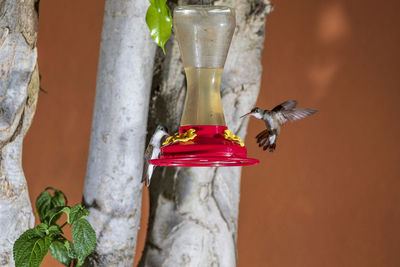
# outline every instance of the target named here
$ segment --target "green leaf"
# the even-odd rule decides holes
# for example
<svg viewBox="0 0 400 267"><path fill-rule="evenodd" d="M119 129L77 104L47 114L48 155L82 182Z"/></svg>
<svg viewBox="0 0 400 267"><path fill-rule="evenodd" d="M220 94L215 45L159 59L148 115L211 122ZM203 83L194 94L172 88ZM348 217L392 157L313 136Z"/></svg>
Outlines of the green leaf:
<svg viewBox="0 0 400 267"><path fill-rule="evenodd" d="M54 194L51 199L51 202L52 206L56 207L61 206L65 206L66 204L66 198L63 192L59 191L60 190L56 190L55 189Z"/></svg>
<svg viewBox="0 0 400 267"><path fill-rule="evenodd" d="M48 187L40 194L36 200L36 207L39 218L41 222L47 222L46 219L48 217L48 213L55 208L65 206L67 203L67 199L63 192L60 191L52 187ZM55 194L51 195L49 191L49 190L53 190ZM57 221L61 215L61 213L58 218L54 218L56 222Z"/></svg>
<svg viewBox="0 0 400 267"><path fill-rule="evenodd" d="M89 215L89 211L80 204L74 205L76 206L71 207L68 220L68 223L71 225L76 221Z"/></svg>
<svg viewBox="0 0 400 267"><path fill-rule="evenodd" d="M80 219L75 221L73 225L72 231L73 247L75 252L78 259L78 267L82 264L87 256L94 250L96 242L96 236L95 232L88 221L85 219Z"/></svg>
<svg viewBox="0 0 400 267"><path fill-rule="evenodd" d="M66 206L60 206L54 208L47 213L46 222L47 220L50 225L53 224L55 224L62 215L62 213L66 213L67 217L67 221L69 216L70 210L70 208Z"/></svg>
<svg viewBox="0 0 400 267"><path fill-rule="evenodd" d="M36 207L38 215L39 215L40 221L43 221L47 213L50 209L51 203L51 196L49 192L48 191L44 191L37 197L36 202Z"/></svg>
<svg viewBox="0 0 400 267"><path fill-rule="evenodd" d="M53 257L64 265L69 267L71 263L71 259L68 254L68 251L66 247L63 242L57 240L57 241L52 242L49 249L50 251L51 256Z"/></svg>
<svg viewBox="0 0 400 267"><path fill-rule="evenodd" d="M77 258L77 254L75 252L73 244L70 241L66 240L64 244L65 248L66 247L68 254L68 256L72 259L73 259Z"/></svg>
<svg viewBox="0 0 400 267"><path fill-rule="evenodd" d="M38 225L34 228L36 230L38 235L43 236L48 235L48 225L44 223L42 223Z"/></svg>
<svg viewBox="0 0 400 267"><path fill-rule="evenodd" d="M62 235L63 233L63 232L58 225L53 225L48 228L48 234L53 237Z"/></svg>
<svg viewBox="0 0 400 267"><path fill-rule="evenodd" d="M148 26L152 38L157 45L161 47L165 55L164 46L171 34L172 24L172 18L170 10L166 3L166 0L150 0L150 5L147 11L146 16L146 23Z"/></svg>
<svg viewBox="0 0 400 267"><path fill-rule="evenodd" d="M49 249L51 242L51 238L48 236L44 236L40 235L38 229L30 229L25 232L15 241L13 249L13 254L16 267L38 267L47 253Z"/></svg>
<svg viewBox="0 0 400 267"><path fill-rule="evenodd" d="M79 267L83 265L85 258L78 258L77 267Z"/></svg>

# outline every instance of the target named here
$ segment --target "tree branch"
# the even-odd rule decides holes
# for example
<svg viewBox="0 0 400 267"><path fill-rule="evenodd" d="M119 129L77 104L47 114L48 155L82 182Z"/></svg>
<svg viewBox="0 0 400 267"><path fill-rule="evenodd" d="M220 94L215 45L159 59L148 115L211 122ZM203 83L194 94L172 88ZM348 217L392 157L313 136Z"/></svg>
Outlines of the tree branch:
<svg viewBox="0 0 400 267"><path fill-rule="evenodd" d="M23 139L30 125L35 112L39 87L39 78L38 74L36 42L37 32L37 13L34 7L34 0L19 1L9 0L0 0L0 226L0 266L14 266L12 251L14 241L27 229L33 227L34 221L25 178L21 164Z"/></svg>
<svg viewBox="0 0 400 267"><path fill-rule="evenodd" d="M91 211L88 219L95 230L97 235L97 244L94 252L85 263L86 266L130 266L133 262L140 217L142 184L141 179L148 107L155 49L145 22L145 15L148 5L147 1L121 0L106 0L97 81L96 94L91 136L89 156L83 196L83 204Z"/></svg>

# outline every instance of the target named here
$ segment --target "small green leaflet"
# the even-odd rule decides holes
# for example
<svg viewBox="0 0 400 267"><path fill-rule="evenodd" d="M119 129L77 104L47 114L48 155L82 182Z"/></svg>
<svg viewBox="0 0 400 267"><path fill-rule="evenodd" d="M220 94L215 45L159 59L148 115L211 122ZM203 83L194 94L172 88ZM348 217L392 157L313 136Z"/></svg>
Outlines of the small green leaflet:
<svg viewBox="0 0 400 267"><path fill-rule="evenodd" d="M47 253L49 249L51 242L51 238L48 236L41 235L39 230L35 229L30 229L25 232L18 238L14 244L13 250L15 265L19 267L39 267L44 257Z"/></svg>
<svg viewBox="0 0 400 267"><path fill-rule="evenodd" d="M52 187L49 187L45 189L48 190L53 190L54 192L53 196L51 200L53 206L55 207L67 205L67 199L64 193L63 192Z"/></svg>
<svg viewBox="0 0 400 267"><path fill-rule="evenodd" d="M58 207L61 207L67 204L67 200L64 194L60 191L54 188L50 187L48 187L37 197L36 202L36 207L39 218L41 222L46 222L47 216L50 214L48 213ZM54 221L57 221L61 215L60 213L59 216L55 218L54 217ZM50 194L49 190L53 190L54 194L52 195Z"/></svg>
<svg viewBox="0 0 400 267"><path fill-rule="evenodd" d="M38 225L34 228L37 233L39 236L43 236L48 234L48 228L47 224L42 223Z"/></svg>
<svg viewBox="0 0 400 267"><path fill-rule="evenodd" d="M164 46L171 34L172 26L172 18L170 10L166 3L166 0L149 0L150 4L146 14L146 23L148 26L152 38L157 45L161 47L165 55Z"/></svg>
<svg viewBox="0 0 400 267"><path fill-rule="evenodd" d="M53 225L49 227L48 230L48 234L51 236L58 236L63 234L63 232L58 225Z"/></svg>
<svg viewBox="0 0 400 267"><path fill-rule="evenodd" d="M49 211L48 211L47 215L45 219L45 222L49 224L49 225L56 224L59 218L61 217L62 213L65 213L69 217L70 207L66 206L60 206L54 208Z"/></svg>
<svg viewBox="0 0 400 267"><path fill-rule="evenodd" d="M76 221L87 216L88 216L89 212L86 208L82 207L80 204L76 204L78 205L73 206L70 210L68 218L68 223L71 225Z"/></svg>
<svg viewBox="0 0 400 267"><path fill-rule="evenodd" d="M68 254L69 257L73 259L76 259L77 257L77 256L74 249L73 244L69 241L65 241L64 246L66 247Z"/></svg>
<svg viewBox="0 0 400 267"><path fill-rule="evenodd" d="M40 221L43 221L45 217L47 214L48 210L50 210L51 202L51 196L49 192L48 191L44 191L37 197L36 202L36 207L38 215L39 215Z"/></svg>
<svg viewBox="0 0 400 267"><path fill-rule="evenodd" d="M69 267L71 263L71 260L68 254L68 252L67 248L64 244L64 243L58 240L53 242L52 242L49 249L50 251L51 256L53 257L66 266L68 266Z"/></svg>
<svg viewBox="0 0 400 267"><path fill-rule="evenodd" d="M94 250L96 242L96 236L95 232L89 223L86 219L80 219L75 221L72 228L72 235L74 250L78 259L78 266L82 265L86 257Z"/></svg>

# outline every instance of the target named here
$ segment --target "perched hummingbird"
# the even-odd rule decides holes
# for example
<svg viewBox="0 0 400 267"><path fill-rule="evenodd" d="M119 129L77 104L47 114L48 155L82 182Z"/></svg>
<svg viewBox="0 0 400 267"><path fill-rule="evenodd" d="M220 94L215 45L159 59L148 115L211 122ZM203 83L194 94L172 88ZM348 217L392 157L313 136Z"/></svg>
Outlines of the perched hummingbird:
<svg viewBox="0 0 400 267"><path fill-rule="evenodd" d="M170 136L166 127L162 125L158 125L152 137L151 138L144 155L144 160L143 173L141 182L145 181L146 186L149 187L151 179L152 174L156 166L149 164L148 161L150 160L159 158L159 155L161 151L161 139L165 136Z"/></svg>
<svg viewBox="0 0 400 267"><path fill-rule="evenodd" d="M304 108L300 109L296 109L297 101L295 100L289 100L277 106L271 110L264 110L258 107L254 108L248 113L240 117L242 118L249 116L264 120L267 129L259 133L256 137L259 148L263 146L263 150L269 149L270 153L274 151L276 147L276 141L280 131L281 126L288 121L292 122L309 116L317 112L317 110Z"/></svg>

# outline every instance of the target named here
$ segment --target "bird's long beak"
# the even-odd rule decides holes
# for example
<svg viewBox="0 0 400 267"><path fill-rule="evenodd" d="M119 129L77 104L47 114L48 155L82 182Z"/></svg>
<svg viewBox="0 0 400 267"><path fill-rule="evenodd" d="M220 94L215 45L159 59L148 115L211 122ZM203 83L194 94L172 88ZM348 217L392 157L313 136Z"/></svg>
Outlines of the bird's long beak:
<svg viewBox="0 0 400 267"><path fill-rule="evenodd" d="M250 112L240 117L241 118L247 117L253 114L251 113L253 112Z"/></svg>
<svg viewBox="0 0 400 267"><path fill-rule="evenodd" d="M169 133L164 131L164 132L167 136L171 136Z"/></svg>

